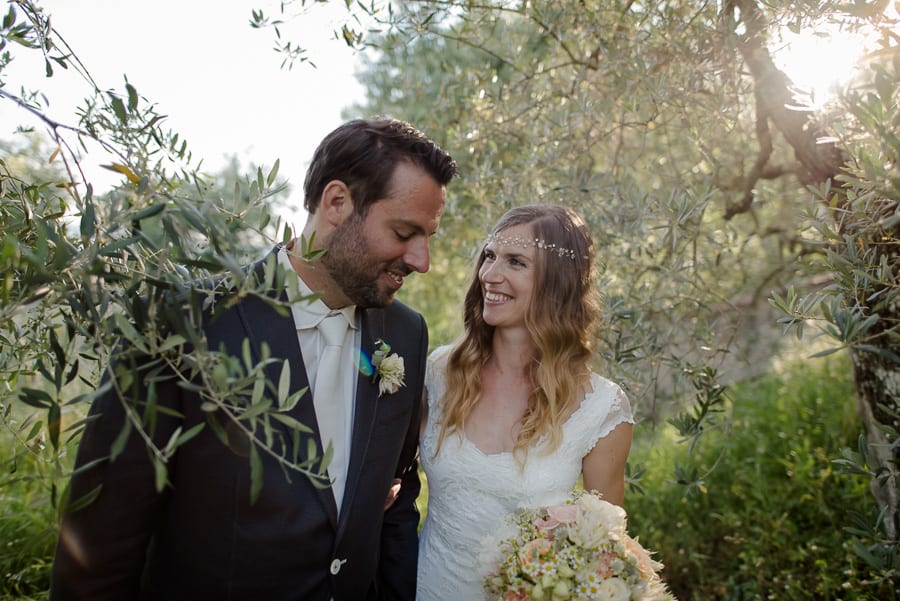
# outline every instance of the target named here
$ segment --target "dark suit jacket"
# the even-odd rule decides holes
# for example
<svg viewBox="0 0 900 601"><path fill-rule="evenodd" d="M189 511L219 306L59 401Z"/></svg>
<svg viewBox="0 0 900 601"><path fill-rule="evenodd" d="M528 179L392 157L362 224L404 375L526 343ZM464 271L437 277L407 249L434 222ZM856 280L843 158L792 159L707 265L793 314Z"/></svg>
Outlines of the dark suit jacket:
<svg viewBox="0 0 900 601"><path fill-rule="evenodd" d="M428 334L422 316L397 301L385 308L362 312L361 349L371 356L376 339L386 339L405 362L405 387L379 398L371 377L359 374L350 461L342 512L338 520L331 490L317 488L302 474L287 472L268 455L260 452L264 477L258 501L250 503L250 464L240 445L226 446L209 426L178 450L169 465L169 484L161 495L154 491L154 472L144 441L132 433L123 453L112 462L106 459L124 420L120 401L110 392L96 399L90 413L97 418L88 424L78 448L77 467L98 463L73 477L70 498L74 500L103 484L98 497L84 508L65 513L53 568L51 600L236 600L261 601L415 599L418 513L413 502L420 491L416 452ZM262 342L267 342L272 356L290 361L292 391L309 385L292 317L279 315L270 304L257 297L249 296L204 326L210 350L222 345L239 358L245 337L259 362ZM185 431L206 419L198 394L171 381L158 385L158 402L178 414L159 412L153 438L163 445L179 425ZM288 453L305 457L309 435L320 445L312 398L307 392L288 414L314 430L294 440L288 427L281 427ZM393 477L403 478L400 496L387 512L383 506ZM268 378L277 386L281 369L281 361L269 368Z"/></svg>

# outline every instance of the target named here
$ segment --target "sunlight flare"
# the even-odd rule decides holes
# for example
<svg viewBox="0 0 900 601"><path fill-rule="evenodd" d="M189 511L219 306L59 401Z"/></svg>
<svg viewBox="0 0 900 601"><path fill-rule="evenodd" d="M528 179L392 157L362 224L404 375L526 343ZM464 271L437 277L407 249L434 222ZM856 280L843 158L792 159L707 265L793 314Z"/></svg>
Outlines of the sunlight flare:
<svg viewBox="0 0 900 601"><path fill-rule="evenodd" d="M774 49L773 56L776 65L792 80L800 97L815 108L820 108L836 97L838 90L852 81L868 46L866 37L860 33L841 30L840 25L828 23L794 32L786 28L780 32L780 44Z"/></svg>

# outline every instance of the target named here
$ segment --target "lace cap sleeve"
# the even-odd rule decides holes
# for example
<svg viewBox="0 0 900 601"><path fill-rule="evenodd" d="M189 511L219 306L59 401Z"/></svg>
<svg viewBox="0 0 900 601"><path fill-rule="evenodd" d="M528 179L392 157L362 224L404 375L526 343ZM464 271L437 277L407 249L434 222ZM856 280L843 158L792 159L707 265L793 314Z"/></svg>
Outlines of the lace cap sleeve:
<svg viewBox="0 0 900 601"><path fill-rule="evenodd" d="M451 347L447 344L436 349L428 356L426 368L425 380L428 408L430 413L436 412L436 405L440 400L444 393L445 389L445 369L447 361L449 357Z"/></svg>
<svg viewBox="0 0 900 601"><path fill-rule="evenodd" d="M619 385L594 373L591 379L593 390L587 394L581 405L567 422L566 440L574 446L581 457L586 456L601 438L606 436L622 423L634 423L632 409L626 394Z"/></svg>

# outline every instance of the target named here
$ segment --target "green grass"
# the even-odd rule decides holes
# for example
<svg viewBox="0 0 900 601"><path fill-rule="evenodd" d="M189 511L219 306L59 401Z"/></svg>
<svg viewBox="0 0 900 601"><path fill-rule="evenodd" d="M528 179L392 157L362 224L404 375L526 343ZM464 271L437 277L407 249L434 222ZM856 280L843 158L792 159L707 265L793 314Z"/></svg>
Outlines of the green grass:
<svg viewBox="0 0 900 601"><path fill-rule="evenodd" d="M3 509L0 515L0 600L13 599L46 599L49 585L50 568L56 537L56 513L51 503L52 493L45 479L38 470L33 459L26 456L20 459L17 472L21 473L22 479L16 479L16 474L5 473L0 488L0 505ZM10 463L4 462L7 469Z"/></svg>

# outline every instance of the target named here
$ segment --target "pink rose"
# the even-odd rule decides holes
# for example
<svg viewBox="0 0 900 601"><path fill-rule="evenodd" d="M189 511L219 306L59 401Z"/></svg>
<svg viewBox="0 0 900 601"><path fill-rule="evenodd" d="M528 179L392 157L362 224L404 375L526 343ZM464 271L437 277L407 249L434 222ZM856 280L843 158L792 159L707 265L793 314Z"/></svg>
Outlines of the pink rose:
<svg viewBox="0 0 900 601"><path fill-rule="evenodd" d="M554 519L563 524L568 525L574 522L577 518L578 508L574 505L563 505L559 506L551 506L547 508L547 512L550 518Z"/></svg>
<svg viewBox="0 0 900 601"><path fill-rule="evenodd" d="M541 518L536 518L533 523L534 525L539 531L550 532L558 526L561 525L559 521L552 518L545 519Z"/></svg>
<svg viewBox="0 0 900 601"><path fill-rule="evenodd" d="M577 517L577 507L573 505L563 505L561 506L551 506L547 507L547 518L538 518L534 520L533 525L540 531L551 531L560 525L568 525L573 523Z"/></svg>

